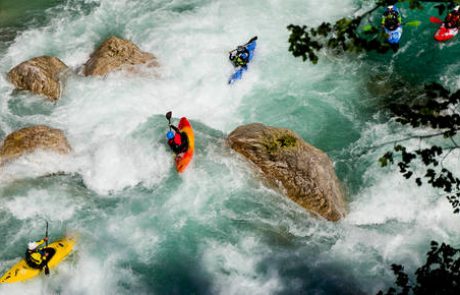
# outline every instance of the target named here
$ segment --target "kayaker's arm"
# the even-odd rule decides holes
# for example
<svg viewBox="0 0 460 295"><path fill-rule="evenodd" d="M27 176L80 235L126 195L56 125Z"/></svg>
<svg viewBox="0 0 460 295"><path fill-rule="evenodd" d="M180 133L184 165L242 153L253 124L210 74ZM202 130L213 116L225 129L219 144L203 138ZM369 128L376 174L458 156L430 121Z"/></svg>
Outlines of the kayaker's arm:
<svg viewBox="0 0 460 295"><path fill-rule="evenodd" d="M37 248L38 247L45 243L48 239L46 238L43 239L35 242L37 244Z"/></svg>
<svg viewBox="0 0 460 295"><path fill-rule="evenodd" d="M171 124L169 125L176 133L180 133L180 130L175 126Z"/></svg>

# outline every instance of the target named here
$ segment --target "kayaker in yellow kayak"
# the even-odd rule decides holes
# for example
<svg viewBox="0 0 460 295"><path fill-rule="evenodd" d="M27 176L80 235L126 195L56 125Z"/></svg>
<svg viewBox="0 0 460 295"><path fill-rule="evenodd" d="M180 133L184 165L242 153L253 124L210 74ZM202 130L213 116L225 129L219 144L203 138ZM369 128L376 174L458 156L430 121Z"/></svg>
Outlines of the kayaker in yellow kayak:
<svg viewBox="0 0 460 295"><path fill-rule="evenodd" d="M39 247L44 244L48 241L48 236L43 239L38 241L28 243L28 248L25 254L25 259L27 263L30 267L42 270L42 269L47 267L48 258L49 252L45 251L45 247ZM49 273L46 270L45 273Z"/></svg>
<svg viewBox="0 0 460 295"><path fill-rule="evenodd" d="M75 236L69 235L48 245L48 222L46 222L46 231L45 238L41 240L33 242L29 242L27 246L27 250L25 254L25 258L15 264L0 277L0 284L20 282L28 280L38 276L44 271L45 275L48 275L51 269L55 268L66 257L72 252L75 242Z"/></svg>

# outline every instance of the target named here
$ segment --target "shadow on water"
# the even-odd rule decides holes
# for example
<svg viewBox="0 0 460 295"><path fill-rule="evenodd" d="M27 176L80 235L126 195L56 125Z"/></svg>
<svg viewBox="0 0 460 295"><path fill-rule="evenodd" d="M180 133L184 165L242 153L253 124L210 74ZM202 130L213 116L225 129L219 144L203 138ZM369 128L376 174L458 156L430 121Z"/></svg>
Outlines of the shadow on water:
<svg viewBox="0 0 460 295"><path fill-rule="evenodd" d="M212 282L207 273L200 268L200 260L193 251L188 250L190 244L182 244L190 242L180 240L172 242L168 245L163 245L162 249L167 249L160 254L161 258L151 264L136 265L132 265L133 270L142 276L142 285L148 287L148 290L156 294L213 294L212 289Z"/></svg>
<svg viewBox="0 0 460 295"><path fill-rule="evenodd" d="M350 275L346 270L346 266L336 265L317 265L314 261L306 262L304 257L297 257L293 255L289 257L284 257L280 255L266 260L260 264L261 272L266 271L272 268L276 269L283 282L285 282L284 289L276 294L281 294L285 295L292 294L314 294L321 295L332 294L355 295L367 294L360 290L357 280Z"/></svg>
<svg viewBox="0 0 460 295"><path fill-rule="evenodd" d="M201 254L204 237L211 237L216 238L216 233L211 230L206 224L200 224L189 219L179 230L175 227L166 227L167 233L165 238L157 248L154 258L147 262L133 261L128 262L130 267L140 278L141 285L151 294L213 294L211 278L204 268ZM129 290L133 286L124 286Z"/></svg>

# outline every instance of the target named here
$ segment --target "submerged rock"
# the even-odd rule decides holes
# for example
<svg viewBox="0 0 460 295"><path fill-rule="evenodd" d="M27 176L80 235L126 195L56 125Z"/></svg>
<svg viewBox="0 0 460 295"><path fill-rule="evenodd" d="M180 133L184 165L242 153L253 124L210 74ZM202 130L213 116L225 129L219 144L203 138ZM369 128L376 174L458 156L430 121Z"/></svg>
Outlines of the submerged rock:
<svg viewBox="0 0 460 295"><path fill-rule="evenodd" d="M332 162L328 156L323 152L302 140L297 134L287 129L270 127L259 123L237 127L228 137L228 141L232 149L246 157L260 169L269 182L283 189L289 198L308 210L322 216L330 221L337 221L346 215L346 208L343 189L335 173Z"/></svg>
<svg viewBox="0 0 460 295"><path fill-rule="evenodd" d="M84 73L86 76L91 75L105 75L111 72L125 68L132 69L133 65L144 64L153 67L159 66L158 62L153 54L141 51L135 44L127 40L126 40L113 36L108 39L91 55L89 60L86 63L84 67Z"/></svg>
<svg viewBox="0 0 460 295"><path fill-rule="evenodd" d="M17 158L23 155L39 150L51 150L63 154L71 152L71 148L64 134L61 130L48 127L44 125L37 125L35 126L20 129L8 135L3 141L0 146L0 164L2 165L9 161Z"/></svg>
<svg viewBox="0 0 460 295"><path fill-rule="evenodd" d="M28 90L34 93L46 96L49 99L56 102L60 97L62 90L62 81L68 68L61 60L55 57L47 56L43 56L39 57L36 57L22 63L11 69L8 75L8 79L14 84L17 89Z"/></svg>

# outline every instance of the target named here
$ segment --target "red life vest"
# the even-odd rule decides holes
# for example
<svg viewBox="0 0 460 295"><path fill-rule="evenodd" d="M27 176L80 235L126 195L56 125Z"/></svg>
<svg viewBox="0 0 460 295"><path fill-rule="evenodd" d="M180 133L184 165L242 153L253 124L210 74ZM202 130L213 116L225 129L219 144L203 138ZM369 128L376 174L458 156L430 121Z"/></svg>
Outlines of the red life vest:
<svg viewBox="0 0 460 295"><path fill-rule="evenodd" d="M181 145L182 143L181 134L178 132L176 132L174 137L173 140L176 145Z"/></svg>

